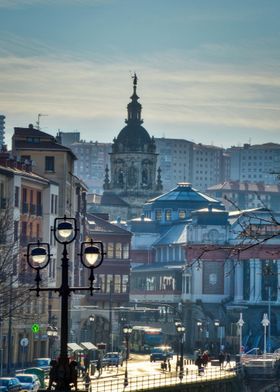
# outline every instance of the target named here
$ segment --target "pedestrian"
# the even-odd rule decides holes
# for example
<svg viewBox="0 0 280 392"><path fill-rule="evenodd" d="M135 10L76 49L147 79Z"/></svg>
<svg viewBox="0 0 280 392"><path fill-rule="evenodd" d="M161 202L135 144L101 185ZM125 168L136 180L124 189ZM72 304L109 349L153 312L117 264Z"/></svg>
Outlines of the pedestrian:
<svg viewBox="0 0 280 392"><path fill-rule="evenodd" d="M168 361L168 372L171 372L171 363L169 358Z"/></svg>
<svg viewBox="0 0 280 392"><path fill-rule="evenodd" d="M89 391L90 387L91 380L88 372L87 371L84 377L85 390L88 391Z"/></svg>
<svg viewBox="0 0 280 392"><path fill-rule="evenodd" d="M85 372L86 374L89 370L89 366L90 362L88 356L85 356L84 359L84 366Z"/></svg>
<svg viewBox="0 0 280 392"><path fill-rule="evenodd" d="M198 375L200 376L203 372L204 370L202 364L202 358L200 354L197 357L197 358L195 362L196 367L197 365L198 371Z"/></svg>
<svg viewBox="0 0 280 392"><path fill-rule="evenodd" d="M207 365L209 361L208 351L204 351L203 355L202 356L202 363L204 367L207 367Z"/></svg>
<svg viewBox="0 0 280 392"><path fill-rule="evenodd" d="M226 355L226 366L227 368L227 364L230 368L230 359L231 361L230 355L228 352Z"/></svg>
<svg viewBox="0 0 280 392"><path fill-rule="evenodd" d="M100 357L99 357L97 361L97 362L96 368L98 372L98 376L99 378L102 373L102 363Z"/></svg>
<svg viewBox="0 0 280 392"><path fill-rule="evenodd" d="M223 352L221 351L218 357L220 366L220 368L221 370L224 366L225 356Z"/></svg>

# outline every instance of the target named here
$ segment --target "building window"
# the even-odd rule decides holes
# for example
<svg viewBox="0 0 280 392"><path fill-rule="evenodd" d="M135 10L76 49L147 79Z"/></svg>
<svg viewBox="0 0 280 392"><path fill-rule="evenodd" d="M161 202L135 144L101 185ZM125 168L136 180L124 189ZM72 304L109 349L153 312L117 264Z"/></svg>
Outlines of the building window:
<svg viewBox="0 0 280 392"><path fill-rule="evenodd" d="M100 288L100 292L103 292L104 294L105 290L105 275L103 274L99 274L98 279L98 284Z"/></svg>
<svg viewBox="0 0 280 392"><path fill-rule="evenodd" d="M184 210L180 210L179 213L179 219L185 219L186 217L186 211Z"/></svg>
<svg viewBox="0 0 280 392"><path fill-rule="evenodd" d="M186 294L190 294L190 276L186 276L185 279L185 284L186 284L185 288L185 292Z"/></svg>
<svg viewBox="0 0 280 392"><path fill-rule="evenodd" d="M147 277L146 280L146 290L149 291L155 291L156 289L156 281L155 277Z"/></svg>
<svg viewBox="0 0 280 392"><path fill-rule="evenodd" d="M155 219L159 221L162 219L162 210L158 209L155 211Z"/></svg>
<svg viewBox="0 0 280 392"><path fill-rule="evenodd" d="M55 196L54 211L54 212L57 216L58 210L58 197L56 194Z"/></svg>
<svg viewBox="0 0 280 392"><path fill-rule="evenodd" d="M54 157L46 156L45 159L45 171L52 172L56 171L55 170L55 159Z"/></svg>
<svg viewBox="0 0 280 392"><path fill-rule="evenodd" d="M168 208L165 212L165 219L166 221L170 221L171 219L171 210L169 209Z"/></svg>
<svg viewBox="0 0 280 392"><path fill-rule="evenodd" d="M128 275L123 275L122 278L122 291L123 293L127 293L128 291Z"/></svg>
<svg viewBox="0 0 280 392"><path fill-rule="evenodd" d="M121 291L121 276L119 275L115 275L114 278L114 292L116 293L120 293Z"/></svg>
<svg viewBox="0 0 280 392"><path fill-rule="evenodd" d="M109 258L113 258L114 256L114 245L111 241L109 244L108 242L107 251L107 257Z"/></svg>
<svg viewBox="0 0 280 392"><path fill-rule="evenodd" d="M124 245L123 243L123 259L128 259L129 257L129 243L125 243Z"/></svg>
<svg viewBox="0 0 280 392"><path fill-rule="evenodd" d="M53 214L54 210L54 196L52 193L51 198L51 214Z"/></svg>
<svg viewBox="0 0 280 392"><path fill-rule="evenodd" d="M27 236L27 222L22 222L22 236L25 237Z"/></svg>
<svg viewBox="0 0 280 392"><path fill-rule="evenodd" d="M18 239L18 233L19 225L19 221L14 221L14 241L17 241Z"/></svg>
<svg viewBox="0 0 280 392"><path fill-rule="evenodd" d="M122 256L122 244L120 243L116 243L115 248L115 258L120 259Z"/></svg>
<svg viewBox="0 0 280 392"><path fill-rule="evenodd" d="M113 285L113 275L109 274L107 275L106 284L106 293L110 293L111 291L111 286L113 289L112 283Z"/></svg>
<svg viewBox="0 0 280 392"><path fill-rule="evenodd" d="M15 207L19 207L19 188L17 185L15 188Z"/></svg>

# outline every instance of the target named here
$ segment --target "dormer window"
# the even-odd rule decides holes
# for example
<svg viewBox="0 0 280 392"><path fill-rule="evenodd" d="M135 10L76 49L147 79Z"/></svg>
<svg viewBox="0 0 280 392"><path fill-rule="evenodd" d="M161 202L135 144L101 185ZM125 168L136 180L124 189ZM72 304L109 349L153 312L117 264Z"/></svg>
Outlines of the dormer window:
<svg viewBox="0 0 280 392"><path fill-rule="evenodd" d="M183 219L182 220L186 218L186 211L184 210L179 210L179 219Z"/></svg>
<svg viewBox="0 0 280 392"><path fill-rule="evenodd" d="M161 221L162 217L162 210L161 209L157 209L155 212L155 218L157 221Z"/></svg>
<svg viewBox="0 0 280 392"><path fill-rule="evenodd" d="M167 209L165 212L165 220L167 221L171 221L171 209Z"/></svg>
<svg viewBox="0 0 280 392"><path fill-rule="evenodd" d="M26 140L28 143L38 143L40 142L40 138L36 137L27 137Z"/></svg>

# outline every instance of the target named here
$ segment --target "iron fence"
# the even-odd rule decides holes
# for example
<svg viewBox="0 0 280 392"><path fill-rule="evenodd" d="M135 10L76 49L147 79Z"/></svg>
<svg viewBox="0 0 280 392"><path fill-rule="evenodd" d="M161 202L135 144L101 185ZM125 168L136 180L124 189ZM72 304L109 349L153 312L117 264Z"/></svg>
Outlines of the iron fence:
<svg viewBox="0 0 280 392"><path fill-rule="evenodd" d="M220 369L220 367L210 367L205 369L203 373L195 370L186 369L182 380L179 379L178 374L165 372L160 374L149 375L133 377L128 377L128 385L124 386L124 374L120 373L114 377L98 379L100 378L92 378L89 392L130 392L151 390L160 387L170 386L179 384L202 383L217 380L215 381L230 379L236 376L240 372L242 367L241 364L227 369Z"/></svg>

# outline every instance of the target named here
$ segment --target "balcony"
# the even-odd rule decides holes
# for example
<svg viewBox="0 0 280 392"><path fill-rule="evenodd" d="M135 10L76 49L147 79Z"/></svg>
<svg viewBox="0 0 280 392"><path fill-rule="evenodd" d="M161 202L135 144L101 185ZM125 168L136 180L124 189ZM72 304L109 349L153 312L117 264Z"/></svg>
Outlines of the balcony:
<svg viewBox="0 0 280 392"><path fill-rule="evenodd" d="M37 211L37 216L42 216L43 212L43 208L41 204L37 204L39 205L36 205L36 211L37 209L36 213Z"/></svg>
<svg viewBox="0 0 280 392"><path fill-rule="evenodd" d="M28 208L28 204L24 202L23 201L21 210L23 214L27 214L29 210Z"/></svg>
<svg viewBox="0 0 280 392"><path fill-rule="evenodd" d="M36 205L34 204L30 204L30 214L32 215L36 215Z"/></svg>

